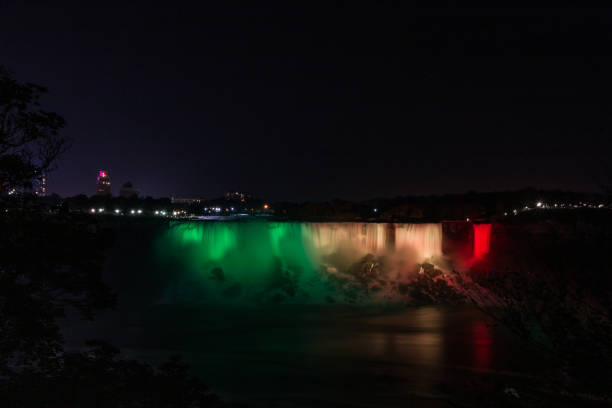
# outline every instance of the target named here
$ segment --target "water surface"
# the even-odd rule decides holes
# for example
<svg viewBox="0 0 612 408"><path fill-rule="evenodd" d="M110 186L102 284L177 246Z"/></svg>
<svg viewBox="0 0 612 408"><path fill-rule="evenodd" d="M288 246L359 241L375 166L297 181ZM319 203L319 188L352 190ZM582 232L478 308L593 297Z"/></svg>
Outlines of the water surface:
<svg viewBox="0 0 612 408"><path fill-rule="evenodd" d="M86 338L106 339L118 345L129 356L158 363L173 354L181 354L199 376L226 400L249 401L249 405L308 406L404 406L411 402L424 406L444 406L459 390L485 378L511 384L542 372L544 362L509 333L496 325L478 310L468 307L431 306L409 307L389 297L370 296L369 286L358 286L366 295L348 302L321 277L321 267L337 269L333 273L343 274L342 268L365 256L389 256L389 241L393 242L392 253L411 253L410 263L422 258L441 246L438 226L392 228L394 239L389 239L388 228L381 224L333 224L304 226L300 224L255 224L190 223L148 230L135 229L122 232L105 268L105 279L119 293L118 309L101 313L94 322L68 321L65 330L69 346L78 348ZM278 279L278 272L300 276L293 296L283 287L270 287L270 278ZM235 296L225 296L223 292L236 283L244 288ZM269 291L284 293L282 299L268 296ZM383 270L375 279L391 281ZM336 294L330 303L329 290ZM406 264L386 263L401 268ZM223 274L212 272L221 267Z"/></svg>

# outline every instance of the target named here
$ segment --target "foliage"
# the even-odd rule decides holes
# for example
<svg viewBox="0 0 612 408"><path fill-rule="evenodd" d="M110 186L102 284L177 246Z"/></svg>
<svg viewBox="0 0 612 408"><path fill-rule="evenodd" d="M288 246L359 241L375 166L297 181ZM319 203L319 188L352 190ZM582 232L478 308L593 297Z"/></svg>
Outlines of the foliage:
<svg viewBox="0 0 612 408"><path fill-rule="evenodd" d="M106 407L208 407L217 405L217 399L201 382L188 374L188 367L178 357L174 357L157 367L135 360L121 358L118 349L108 343L97 341L88 341L88 351L80 353L65 353L58 357L53 368L44 372L33 370L23 371L8 380L0 381L0 395L4 395L4 407L28 407L55 406L86 407L91 406Z"/></svg>
<svg viewBox="0 0 612 408"><path fill-rule="evenodd" d="M101 280L101 267L105 250L112 241L111 237L101 233L95 225L59 217L47 217L41 214L18 213L12 216L4 215L0 220L0 251L3 255L0 264L0 370L3 375L30 367L43 367L49 365L62 348L62 340L56 319L65 316L69 309L75 309L87 318L93 318L95 310L114 305L114 296Z"/></svg>
<svg viewBox="0 0 612 408"><path fill-rule="evenodd" d="M58 132L67 124L64 119L56 113L43 110L40 106L40 98L47 91L44 87L30 83L21 83L14 79L10 72L0 65L0 192L17 187L31 187L33 180L40 177L47 171L52 169L59 155L69 147L69 140Z"/></svg>

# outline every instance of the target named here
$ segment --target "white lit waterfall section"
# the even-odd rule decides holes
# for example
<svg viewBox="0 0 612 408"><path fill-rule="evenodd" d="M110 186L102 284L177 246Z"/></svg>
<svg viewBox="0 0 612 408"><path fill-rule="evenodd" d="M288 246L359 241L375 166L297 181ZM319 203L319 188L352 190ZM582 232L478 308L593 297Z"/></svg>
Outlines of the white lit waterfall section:
<svg viewBox="0 0 612 408"><path fill-rule="evenodd" d="M352 222L348 223L309 223L303 224L304 228L304 237L305 241L311 240L314 247L318 254L323 255L328 255L334 253L343 248L351 248L356 250L361 253L368 253L377 254L382 252L386 247L386 234L387 224L373 223L359 223Z"/></svg>
<svg viewBox="0 0 612 408"><path fill-rule="evenodd" d="M321 255L329 255L342 249L351 248L359 253L382 255L384 251L391 252L395 250L410 250L415 252L419 261L433 257L442 255L442 224L427 223L421 224L387 223L351 223L309 223L303 224L304 241L311 241L316 252Z"/></svg>
<svg viewBox="0 0 612 408"><path fill-rule="evenodd" d="M395 250L408 249L416 250L420 260L442 255L442 224L426 223L424 224L396 224L395 239Z"/></svg>

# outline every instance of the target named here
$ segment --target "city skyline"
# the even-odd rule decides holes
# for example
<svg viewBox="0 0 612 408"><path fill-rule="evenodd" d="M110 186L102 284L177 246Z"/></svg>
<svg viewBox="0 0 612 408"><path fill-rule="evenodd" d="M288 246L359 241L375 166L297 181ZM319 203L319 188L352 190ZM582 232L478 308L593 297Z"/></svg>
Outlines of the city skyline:
<svg viewBox="0 0 612 408"><path fill-rule="evenodd" d="M204 200L216 200L223 199L227 201L243 202L253 199L259 200L265 198L249 192L226 188L222 193L208 196L197 194L189 196L174 194L159 196L152 196L144 192L130 181L113 183L110 170L96 170L95 175L96 186L93 185L93 177L90 181L90 191L81 192L76 194L63 196L54 191L48 191L46 187L48 179L47 175L42 178L43 182L37 181L32 188L18 191L35 193L35 195L42 196L57 194L61 197L68 198L83 195L90 197L98 195L107 195L111 197L121 197L128 198L132 196L138 198L150 197L156 199L166 198L176 202L189 203ZM457 193L449 192L438 194L403 194L392 197L388 196L371 196L364 199L350 200L345 201L361 202L381 199L431 197L439 196L466 195L475 193L482 194L496 194L517 193L533 191L539 191L543 193L558 193L579 194L583 193L587 195L604 197L606 193L602 191L586 191L562 189L538 189L531 186L521 188L504 190L479 191L471 190ZM275 199L270 201L287 202L300 202L297 200ZM321 202L339 199L345 200L337 197L327 200L313 200ZM104 186L100 187L102 177ZM101 187L105 192L100 192Z"/></svg>

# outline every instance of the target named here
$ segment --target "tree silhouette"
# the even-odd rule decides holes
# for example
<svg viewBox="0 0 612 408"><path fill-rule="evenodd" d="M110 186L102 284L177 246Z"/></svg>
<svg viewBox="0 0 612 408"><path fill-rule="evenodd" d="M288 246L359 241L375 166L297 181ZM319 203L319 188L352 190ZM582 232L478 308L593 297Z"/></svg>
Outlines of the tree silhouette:
<svg viewBox="0 0 612 408"><path fill-rule="evenodd" d="M0 65L0 192L17 187L31 187L33 180L41 176L46 171L52 169L59 155L69 147L70 143L68 138L60 134L60 130L65 127L66 121L57 113L46 111L40 107L40 97L47 92L46 88L35 84L18 82L6 68Z"/></svg>
<svg viewBox="0 0 612 408"><path fill-rule="evenodd" d="M89 342L90 351L79 353L64 352L62 335L57 321L72 309L91 320L97 310L112 307L116 297L102 279L101 270L107 251L112 244L115 230L101 226L92 218L68 214L52 215L42 211L33 211L23 206L0 211L0 406L5 407L77 406L120 407L201 407L216 404L216 399L200 381L189 376L186 365L174 358L158 368L139 361L120 359L118 349L103 342ZM58 157L69 145L69 140L59 133L66 123L58 114L40 109L39 98L47 91L41 86L15 81L9 71L0 65L0 193L12 188L31 187L32 182L54 166Z"/></svg>

